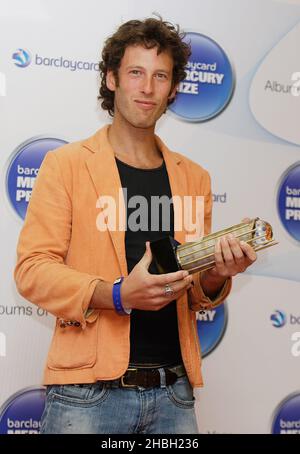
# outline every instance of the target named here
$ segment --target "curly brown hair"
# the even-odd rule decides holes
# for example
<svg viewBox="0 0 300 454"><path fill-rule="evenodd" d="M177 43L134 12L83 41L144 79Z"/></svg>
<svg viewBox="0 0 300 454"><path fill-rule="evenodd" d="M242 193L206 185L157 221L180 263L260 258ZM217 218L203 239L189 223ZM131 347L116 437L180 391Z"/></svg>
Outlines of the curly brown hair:
<svg viewBox="0 0 300 454"><path fill-rule="evenodd" d="M107 72L112 70L118 85L118 70L127 46L139 44L148 49L156 47L158 54L165 51L170 52L174 62L172 78L172 88L186 78L185 69L188 59L191 54L190 45L183 41L185 34L181 32L178 25L175 26L169 22L163 21L160 16L159 19L149 18L142 21L138 20L131 20L121 25L115 33L105 41L104 47L102 53L102 60L99 64L100 70L101 85L100 86L98 100L102 100L101 105L103 109L107 111L113 118L114 112L114 92L108 89L106 82ZM174 98L168 101L168 105L174 101Z"/></svg>

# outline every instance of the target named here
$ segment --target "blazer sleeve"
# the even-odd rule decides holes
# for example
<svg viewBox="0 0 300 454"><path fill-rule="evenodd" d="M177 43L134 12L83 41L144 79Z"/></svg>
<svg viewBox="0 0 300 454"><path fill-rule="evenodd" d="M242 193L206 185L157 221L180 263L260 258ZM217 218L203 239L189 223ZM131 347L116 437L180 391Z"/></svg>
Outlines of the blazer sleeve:
<svg viewBox="0 0 300 454"><path fill-rule="evenodd" d="M69 247L72 225L72 202L63 182L62 175L55 152L48 152L43 161L34 185L23 226L21 230L17 246L17 261L14 272L14 277L18 291L24 298L48 311L55 316L62 319L79 322L84 330L86 324L85 313L89 304L95 288L101 277L77 271L64 263Z"/></svg>
<svg viewBox="0 0 300 454"><path fill-rule="evenodd" d="M189 306L191 310L196 311L214 308L222 304L225 298L227 297L231 290L232 282L232 278L227 278L223 286L217 295L212 299L205 295L201 285L201 272L198 272L193 275L193 287L189 290L188 294ZM211 181L209 173L205 171L204 175L198 180L201 181L201 186L199 190L201 195L204 195L204 235L208 235L211 231L212 217L212 200Z"/></svg>

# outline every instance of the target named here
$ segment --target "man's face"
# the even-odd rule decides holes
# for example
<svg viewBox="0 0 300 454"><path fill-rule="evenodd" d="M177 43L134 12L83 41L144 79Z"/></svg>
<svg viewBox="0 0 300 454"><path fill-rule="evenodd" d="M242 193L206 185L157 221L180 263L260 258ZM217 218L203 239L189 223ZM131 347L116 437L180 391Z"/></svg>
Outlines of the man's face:
<svg viewBox="0 0 300 454"><path fill-rule="evenodd" d="M118 73L118 85L112 72L108 72L107 77L107 85L110 90L115 92L114 114L116 119L120 116L134 127L141 128L150 128L154 127L157 120L161 117L167 106L168 100L175 96L177 86L173 88L171 94L173 62L172 57L166 52L162 52L157 56L157 48L147 49L140 45L134 45L126 48Z"/></svg>

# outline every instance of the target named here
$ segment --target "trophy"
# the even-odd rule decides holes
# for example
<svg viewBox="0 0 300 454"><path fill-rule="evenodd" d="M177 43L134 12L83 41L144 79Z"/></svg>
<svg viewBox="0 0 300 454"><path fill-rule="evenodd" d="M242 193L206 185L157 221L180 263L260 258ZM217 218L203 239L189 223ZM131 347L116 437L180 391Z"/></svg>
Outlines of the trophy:
<svg viewBox="0 0 300 454"><path fill-rule="evenodd" d="M215 266L214 254L215 246L217 239L228 234L232 234L236 238L249 244L257 251L270 247L279 243L274 240L272 227L269 223L259 218L256 218L249 221L234 225L230 227L205 236L197 241L189 242L181 244L173 238L169 236L155 241L150 242L151 250L159 272L166 273L181 270L186 270L191 274L201 271L207 270Z"/></svg>

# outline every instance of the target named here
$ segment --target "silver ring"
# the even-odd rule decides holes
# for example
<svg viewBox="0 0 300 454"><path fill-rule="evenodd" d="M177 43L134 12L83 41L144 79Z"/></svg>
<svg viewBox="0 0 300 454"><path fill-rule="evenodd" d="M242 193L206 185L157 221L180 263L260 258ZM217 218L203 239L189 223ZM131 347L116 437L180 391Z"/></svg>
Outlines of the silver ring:
<svg viewBox="0 0 300 454"><path fill-rule="evenodd" d="M174 294L174 291L169 284L166 284L165 287L165 296L170 296Z"/></svg>

